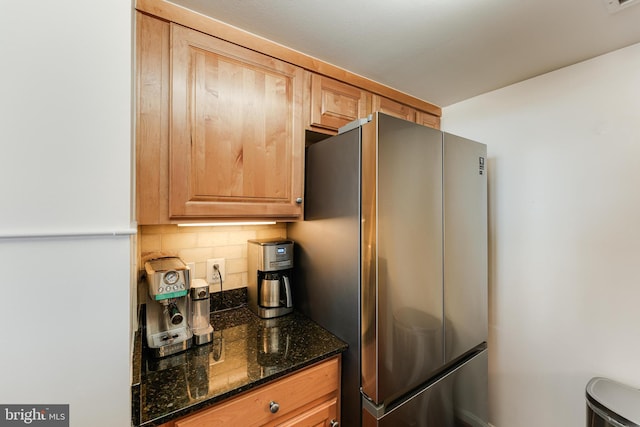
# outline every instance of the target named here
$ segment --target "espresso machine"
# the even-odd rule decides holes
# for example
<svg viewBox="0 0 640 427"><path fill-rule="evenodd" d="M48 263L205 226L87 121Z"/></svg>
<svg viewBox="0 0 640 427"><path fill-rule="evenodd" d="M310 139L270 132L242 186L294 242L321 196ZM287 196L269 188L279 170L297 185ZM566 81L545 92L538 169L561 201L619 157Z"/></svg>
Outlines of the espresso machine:
<svg viewBox="0 0 640 427"><path fill-rule="evenodd" d="M294 241L278 238L276 239L256 239L248 241L248 307L261 318L273 318L293 312L293 308L290 279L293 271L293 253Z"/></svg>
<svg viewBox="0 0 640 427"><path fill-rule="evenodd" d="M165 357L182 351L191 347L193 334L188 324L189 306L188 296L190 285L190 277L189 270L185 263L178 257L166 257L149 260L145 264L146 279L148 286L146 309L146 336L147 344L154 357Z"/></svg>

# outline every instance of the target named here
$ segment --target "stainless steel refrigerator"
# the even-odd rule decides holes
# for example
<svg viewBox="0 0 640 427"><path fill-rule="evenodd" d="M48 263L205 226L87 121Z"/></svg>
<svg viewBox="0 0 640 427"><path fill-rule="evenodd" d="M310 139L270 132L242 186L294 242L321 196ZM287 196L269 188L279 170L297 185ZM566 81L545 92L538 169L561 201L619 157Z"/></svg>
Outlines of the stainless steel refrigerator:
<svg viewBox="0 0 640 427"><path fill-rule="evenodd" d="M343 357L341 419L343 426L421 427L487 426L487 206L486 145L379 113L352 129L309 146L306 154L305 221L289 224L288 236L296 242L296 283L294 303L298 309L348 343L349 347Z"/></svg>

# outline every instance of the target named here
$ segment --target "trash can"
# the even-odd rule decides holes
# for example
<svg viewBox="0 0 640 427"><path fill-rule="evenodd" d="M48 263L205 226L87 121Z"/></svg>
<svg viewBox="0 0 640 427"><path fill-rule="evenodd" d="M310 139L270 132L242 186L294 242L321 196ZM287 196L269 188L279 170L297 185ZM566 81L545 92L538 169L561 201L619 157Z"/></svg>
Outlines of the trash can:
<svg viewBox="0 0 640 427"><path fill-rule="evenodd" d="M586 386L587 420L586 427L640 427L640 391L629 386L606 378L597 377L590 380Z"/></svg>

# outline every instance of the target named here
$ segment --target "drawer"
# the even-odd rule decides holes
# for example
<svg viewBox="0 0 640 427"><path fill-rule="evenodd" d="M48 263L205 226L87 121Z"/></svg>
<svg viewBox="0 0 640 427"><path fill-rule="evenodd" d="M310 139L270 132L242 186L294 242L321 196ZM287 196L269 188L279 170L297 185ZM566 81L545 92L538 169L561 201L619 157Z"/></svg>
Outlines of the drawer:
<svg viewBox="0 0 640 427"><path fill-rule="evenodd" d="M285 421L285 422L277 424L278 427L323 426L330 426L332 422L336 422L337 418L338 405L336 397L322 403L303 413Z"/></svg>
<svg viewBox="0 0 640 427"><path fill-rule="evenodd" d="M183 427L248 426L258 426L294 415L296 410L314 401L337 391L339 387L339 365L338 358L334 358L246 393L208 409L175 422L175 427ZM270 411L270 402L275 402L280 407L275 414Z"/></svg>

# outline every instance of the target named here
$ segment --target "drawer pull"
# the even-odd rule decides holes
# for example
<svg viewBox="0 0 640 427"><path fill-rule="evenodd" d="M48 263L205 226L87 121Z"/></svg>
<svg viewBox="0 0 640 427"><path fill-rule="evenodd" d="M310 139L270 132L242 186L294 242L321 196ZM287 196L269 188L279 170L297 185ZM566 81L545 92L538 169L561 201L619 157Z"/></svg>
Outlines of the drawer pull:
<svg viewBox="0 0 640 427"><path fill-rule="evenodd" d="M331 420L329 426L332 427L339 427L339 422L335 420Z"/></svg>
<svg viewBox="0 0 640 427"><path fill-rule="evenodd" d="M269 404L269 409L271 413L277 413L279 409L279 405L277 402L273 401L272 400Z"/></svg>

